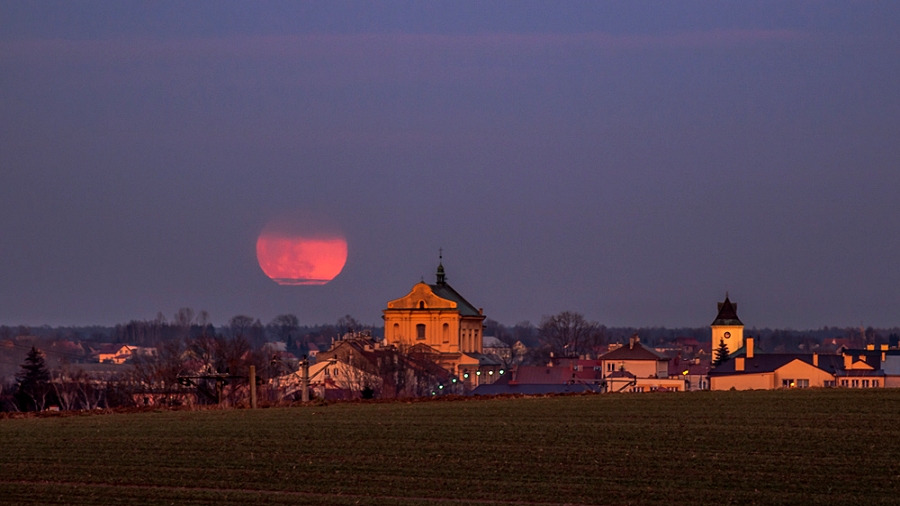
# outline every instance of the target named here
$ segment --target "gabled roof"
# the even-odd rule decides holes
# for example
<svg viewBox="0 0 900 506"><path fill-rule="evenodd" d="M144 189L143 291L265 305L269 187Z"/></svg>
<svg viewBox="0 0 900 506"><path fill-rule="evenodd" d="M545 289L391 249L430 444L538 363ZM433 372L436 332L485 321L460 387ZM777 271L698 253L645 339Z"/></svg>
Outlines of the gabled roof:
<svg viewBox="0 0 900 506"><path fill-rule="evenodd" d="M665 361L669 360L669 358L645 346L639 342L634 342L618 348L598 357L598 360L642 360Z"/></svg>
<svg viewBox="0 0 900 506"><path fill-rule="evenodd" d="M719 310L716 318L711 325L716 326L729 326L734 325L743 326L743 323L739 319L736 313L736 304L732 303L727 295L726 296L725 301L719 304Z"/></svg>
<svg viewBox="0 0 900 506"><path fill-rule="evenodd" d="M510 348L510 346L504 343L497 338L493 336L483 336L482 343L484 348Z"/></svg>
<svg viewBox="0 0 900 506"><path fill-rule="evenodd" d="M469 302L451 287L446 281L443 266L439 264L436 284L427 284L423 281L414 285L412 290L404 297L389 302L387 311L400 310L431 310L435 308L450 310L456 309L462 317L477 317L484 320L482 312Z"/></svg>
<svg viewBox="0 0 900 506"><path fill-rule="evenodd" d="M434 294L444 299L450 300L457 303L457 308L461 316L481 316L481 313L470 303L457 292L447 283L442 283L438 284L430 285L429 286Z"/></svg>
<svg viewBox="0 0 900 506"><path fill-rule="evenodd" d="M522 385L527 384L564 384L573 380L573 373L572 369L563 367L541 366L519 366L515 372L515 382Z"/></svg>
<svg viewBox="0 0 900 506"><path fill-rule="evenodd" d="M757 354L752 358L746 358L745 354L737 358L744 358L745 363L743 371L735 371L735 357L709 371L709 376L771 373L795 360L799 360L813 366L813 354L777 353L773 354ZM838 355L818 355L818 368L833 374L842 370L843 366L843 358Z"/></svg>

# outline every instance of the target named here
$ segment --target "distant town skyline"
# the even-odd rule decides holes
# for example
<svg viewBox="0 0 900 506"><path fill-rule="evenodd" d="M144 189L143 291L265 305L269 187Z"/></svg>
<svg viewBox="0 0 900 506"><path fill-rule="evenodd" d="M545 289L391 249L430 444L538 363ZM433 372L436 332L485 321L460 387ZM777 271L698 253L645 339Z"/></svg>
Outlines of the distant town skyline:
<svg viewBox="0 0 900 506"><path fill-rule="evenodd" d="M182 306L207 311L218 326L240 313L266 320L290 312L308 324L331 322L346 314L376 325L386 304L421 279L432 280L441 247L448 280L491 319L510 324L570 310L609 326L706 327L727 290L748 328L893 327L899 325L900 146L900 4L888 2L628 3L567 2L325 3L312 2L149 4L0 2L0 291L0 325L105 325L172 315ZM347 260L339 275L323 286L281 286L267 277L256 260L257 238L268 223L282 215L325 217L347 240Z"/></svg>

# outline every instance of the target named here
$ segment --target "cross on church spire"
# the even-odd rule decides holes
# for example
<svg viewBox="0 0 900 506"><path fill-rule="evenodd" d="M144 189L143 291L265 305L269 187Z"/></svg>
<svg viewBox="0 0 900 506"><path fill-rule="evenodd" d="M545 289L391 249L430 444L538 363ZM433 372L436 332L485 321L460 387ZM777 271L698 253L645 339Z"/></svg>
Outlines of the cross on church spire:
<svg viewBox="0 0 900 506"><path fill-rule="evenodd" d="M436 280L438 285L446 283L446 278L444 268L442 264L442 248L439 248L439 265L437 269Z"/></svg>

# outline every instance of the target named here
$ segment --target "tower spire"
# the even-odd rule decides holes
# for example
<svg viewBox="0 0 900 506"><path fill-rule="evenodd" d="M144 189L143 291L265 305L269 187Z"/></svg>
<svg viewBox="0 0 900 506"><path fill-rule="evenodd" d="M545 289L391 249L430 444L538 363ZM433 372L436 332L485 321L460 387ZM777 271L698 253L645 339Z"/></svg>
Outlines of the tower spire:
<svg viewBox="0 0 900 506"><path fill-rule="evenodd" d="M439 265L437 269L436 278L437 284L445 284L446 280L445 279L445 273L444 268L442 264L442 248L439 248Z"/></svg>

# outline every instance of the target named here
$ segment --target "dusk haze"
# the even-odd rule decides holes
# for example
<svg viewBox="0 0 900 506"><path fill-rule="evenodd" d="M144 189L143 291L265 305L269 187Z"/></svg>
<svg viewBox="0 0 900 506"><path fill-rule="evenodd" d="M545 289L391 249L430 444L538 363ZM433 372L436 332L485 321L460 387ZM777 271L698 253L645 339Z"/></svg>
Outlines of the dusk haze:
<svg viewBox="0 0 900 506"><path fill-rule="evenodd" d="M885 327L897 326L900 168L900 6L895 2L392 2L140 3L0 2L0 322L10 325L105 325L172 314L182 306L207 311L217 325L240 313L267 320L288 312L309 324L331 322L348 313L370 324L380 322L381 304L433 272L440 247L453 284L483 303L493 319L512 324L569 309L611 326L697 327L707 324L709 304L729 292L745 306L744 316L760 328ZM344 266L324 243L299 247L336 260L323 273L269 275L269 260L258 260L260 233L274 217L307 209L333 220L350 246Z"/></svg>

